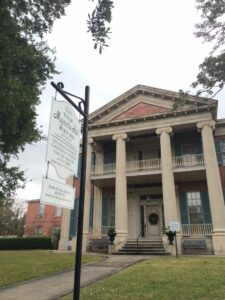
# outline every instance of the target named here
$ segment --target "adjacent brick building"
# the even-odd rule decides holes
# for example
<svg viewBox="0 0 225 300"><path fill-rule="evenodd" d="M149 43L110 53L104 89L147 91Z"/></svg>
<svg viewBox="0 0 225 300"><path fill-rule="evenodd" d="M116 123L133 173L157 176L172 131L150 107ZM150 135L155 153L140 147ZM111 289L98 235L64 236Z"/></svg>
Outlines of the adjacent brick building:
<svg viewBox="0 0 225 300"><path fill-rule="evenodd" d="M25 228L24 232L25 236L34 236L41 235L50 236L52 235L54 231L59 230L61 227L62 215L62 209L63 208L41 203L39 199L35 199L37 200L32 200L28 202L26 217L25 224Z"/></svg>

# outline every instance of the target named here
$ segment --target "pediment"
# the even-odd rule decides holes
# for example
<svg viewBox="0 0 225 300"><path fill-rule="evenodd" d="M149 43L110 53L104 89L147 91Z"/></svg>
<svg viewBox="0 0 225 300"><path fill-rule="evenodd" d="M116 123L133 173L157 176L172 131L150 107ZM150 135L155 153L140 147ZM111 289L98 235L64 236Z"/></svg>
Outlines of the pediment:
<svg viewBox="0 0 225 300"><path fill-rule="evenodd" d="M89 116L89 123L93 125L103 123L107 123L144 117L150 117L156 115L158 116L161 115L169 114L174 112L173 106L179 97L179 93L140 85L138 85L111 101L94 112ZM212 106L217 107L217 101L212 99L207 99L199 97L194 96L190 96L187 102L184 107L178 108L181 110L192 110L200 107L204 108L205 107Z"/></svg>
<svg viewBox="0 0 225 300"><path fill-rule="evenodd" d="M112 119L113 120L119 120L135 118L153 115L163 113L168 112L172 109L169 109L164 107L146 103L142 102L139 102L139 103L119 114L119 115Z"/></svg>

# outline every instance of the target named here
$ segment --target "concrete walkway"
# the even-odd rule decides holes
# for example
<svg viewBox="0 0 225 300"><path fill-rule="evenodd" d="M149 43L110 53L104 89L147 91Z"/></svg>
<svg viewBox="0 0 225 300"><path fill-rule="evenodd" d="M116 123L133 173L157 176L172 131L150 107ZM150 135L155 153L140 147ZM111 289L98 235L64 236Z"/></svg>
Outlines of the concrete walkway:
<svg viewBox="0 0 225 300"><path fill-rule="evenodd" d="M60 298L60 297L73 291L74 271L70 270L65 272L59 273L45 278L33 280L20 284L0 289L0 300L51 300ZM98 280L102 279L111 275L118 272L124 268L131 265L143 260L144 257L138 256L110 256L103 261L90 264L82 266L81 279L81 286L83 287Z"/></svg>

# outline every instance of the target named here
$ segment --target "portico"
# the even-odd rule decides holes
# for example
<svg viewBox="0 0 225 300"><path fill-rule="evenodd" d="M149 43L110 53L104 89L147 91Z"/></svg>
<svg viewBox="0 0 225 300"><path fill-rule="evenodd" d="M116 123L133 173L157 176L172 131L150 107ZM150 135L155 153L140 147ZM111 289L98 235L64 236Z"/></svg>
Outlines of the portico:
<svg viewBox="0 0 225 300"><path fill-rule="evenodd" d="M174 248L168 245L167 238L164 233L164 228L169 226L171 221L179 221L181 228L178 238L179 253L182 253L182 244L184 239L206 239L209 253L221 254L225 254L225 212L222 186L214 142L214 131L216 127L215 115L217 104L215 100L206 101L197 97L190 97L189 104L177 111L173 111L173 104L178 97L177 93L143 86L137 86L90 115L89 138L85 200L84 249L88 249L89 239L101 239L107 236L108 228L114 226L117 233L115 244L115 250L119 249L129 240L139 239L146 240L162 240L166 251L174 254ZM92 212L90 208L91 193L94 199ZM90 229L90 213L93 218L93 223Z"/></svg>

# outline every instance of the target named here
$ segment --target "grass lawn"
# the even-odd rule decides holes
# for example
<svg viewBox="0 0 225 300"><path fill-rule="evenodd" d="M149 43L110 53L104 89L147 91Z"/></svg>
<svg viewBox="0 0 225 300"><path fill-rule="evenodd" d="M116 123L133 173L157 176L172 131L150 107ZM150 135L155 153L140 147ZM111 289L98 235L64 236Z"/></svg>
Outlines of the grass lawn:
<svg viewBox="0 0 225 300"><path fill-rule="evenodd" d="M151 259L142 262L130 267L111 277L93 284L85 288L81 289L81 300L115 300L123 300L127 299L132 300L142 299L167 300L225 300L225 258L211 257L183 257L178 259L171 257ZM63 298L63 300L72 300L72 295Z"/></svg>
<svg viewBox="0 0 225 300"><path fill-rule="evenodd" d="M47 274L67 269L74 266L75 258L74 253L54 253L51 251L43 251L36 250L32 251L0 251L0 287L3 286L33 278L40 277ZM99 256L89 255L84 255L82 263L87 263L103 259Z"/></svg>

